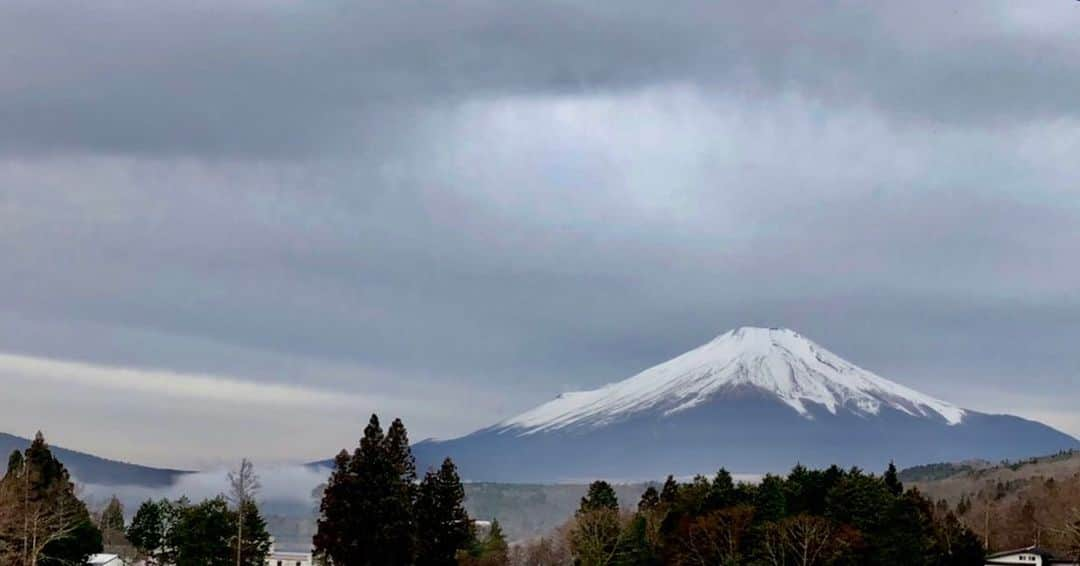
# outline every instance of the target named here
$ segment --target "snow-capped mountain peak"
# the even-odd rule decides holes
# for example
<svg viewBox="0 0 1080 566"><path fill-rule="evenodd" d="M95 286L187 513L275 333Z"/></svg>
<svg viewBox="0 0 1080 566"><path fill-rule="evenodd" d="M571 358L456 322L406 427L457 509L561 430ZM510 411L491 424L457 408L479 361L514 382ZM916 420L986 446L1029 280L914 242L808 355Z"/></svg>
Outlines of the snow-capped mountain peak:
<svg viewBox="0 0 1080 566"><path fill-rule="evenodd" d="M705 403L727 392L750 388L774 397L807 418L814 418L808 404L820 405L833 414L844 410L867 416L878 414L883 406L917 417L941 419L951 425L959 424L965 416L964 410L876 375L844 360L790 329L743 327L728 332L697 348L627 379L595 390L564 393L554 400L496 425L497 430L526 434L575 426L602 426L646 412L669 416Z"/></svg>

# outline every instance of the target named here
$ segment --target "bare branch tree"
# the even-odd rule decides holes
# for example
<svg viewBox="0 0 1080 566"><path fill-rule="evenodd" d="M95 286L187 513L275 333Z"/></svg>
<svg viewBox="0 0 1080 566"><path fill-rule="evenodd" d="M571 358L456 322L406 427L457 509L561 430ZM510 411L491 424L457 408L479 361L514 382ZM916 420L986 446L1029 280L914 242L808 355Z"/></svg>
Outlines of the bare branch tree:
<svg viewBox="0 0 1080 566"><path fill-rule="evenodd" d="M788 564L794 564L798 566L813 566L828 563L839 548L835 537L836 531L834 524L825 518L806 515L798 515L767 525L762 542L766 561L771 566L784 566Z"/></svg>
<svg viewBox="0 0 1080 566"><path fill-rule="evenodd" d="M261 486L253 465L247 458L243 458L238 469L230 471L227 476L230 491L229 500L236 506L237 514L237 545L236 566L242 566L243 534L243 516L245 506L250 503L254 503L257 494Z"/></svg>

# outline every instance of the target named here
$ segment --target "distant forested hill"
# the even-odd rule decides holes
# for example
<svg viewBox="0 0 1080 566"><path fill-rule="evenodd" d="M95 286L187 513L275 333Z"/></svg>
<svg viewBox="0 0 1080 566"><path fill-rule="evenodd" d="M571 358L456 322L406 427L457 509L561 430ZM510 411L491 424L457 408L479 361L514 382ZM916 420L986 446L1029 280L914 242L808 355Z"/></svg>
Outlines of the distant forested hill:
<svg viewBox="0 0 1080 566"><path fill-rule="evenodd" d="M155 468L106 459L81 452L50 446L53 453L67 468L78 482L105 485L131 485L155 488L169 486L179 477L189 472L181 470ZM5 459L13 450L25 450L31 442L27 439L0 432L0 453Z"/></svg>
<svg viewBox="0 0 1080 566"><path fill-rule="evenodd" d="M921 466L902 472L900 478L908 478L905 484L916 488L943 508L954 509L961 520L985 540L990 540L990 551L1024 547L1038 541L1040 546L1062 553L1080 546L1080 538L1069 538L1080 523L1080 451L1064 451L1052 455L997 463L975 462Z"/></svg>

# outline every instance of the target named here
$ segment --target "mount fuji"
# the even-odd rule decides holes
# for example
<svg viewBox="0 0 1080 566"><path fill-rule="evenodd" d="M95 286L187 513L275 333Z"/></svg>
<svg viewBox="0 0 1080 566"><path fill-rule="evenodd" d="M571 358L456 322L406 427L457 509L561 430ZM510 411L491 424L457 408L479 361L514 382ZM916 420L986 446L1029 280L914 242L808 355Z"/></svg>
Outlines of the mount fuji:
<svg viewBox="0 0 1080 566"><path fill-rule="evenodd" d="M425 440L412 447L421 469L437 464L445 455L453 458L468 481L561 482L599 478L635 480L710 472L722 466L737 473L782 472L797 463L814 466L835 464L879 470L890 461L905 465L978 458L994 460L1013 459L1080 447L1077 439L1043 424L1013 416L979 413L926 395L862 369L791 330L746 327L732 330L695 349L620 382L589 391L566 393L529 411L460 438L445 441Z"/></svg>

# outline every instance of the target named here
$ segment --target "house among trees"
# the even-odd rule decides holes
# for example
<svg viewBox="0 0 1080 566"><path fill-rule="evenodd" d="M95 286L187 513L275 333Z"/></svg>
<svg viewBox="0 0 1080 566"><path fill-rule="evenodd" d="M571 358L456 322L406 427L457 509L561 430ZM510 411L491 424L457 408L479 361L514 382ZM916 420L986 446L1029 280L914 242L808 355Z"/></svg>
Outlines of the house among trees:
<svg viewBox="0 0 1080 566"><path fill-rule="evenodd" d="M1080 566L1078 561L1055 558L1048 550L1035 546L1000 552L988 555L986 561L986 566L1009 565L1050 566Z"/></svg>

